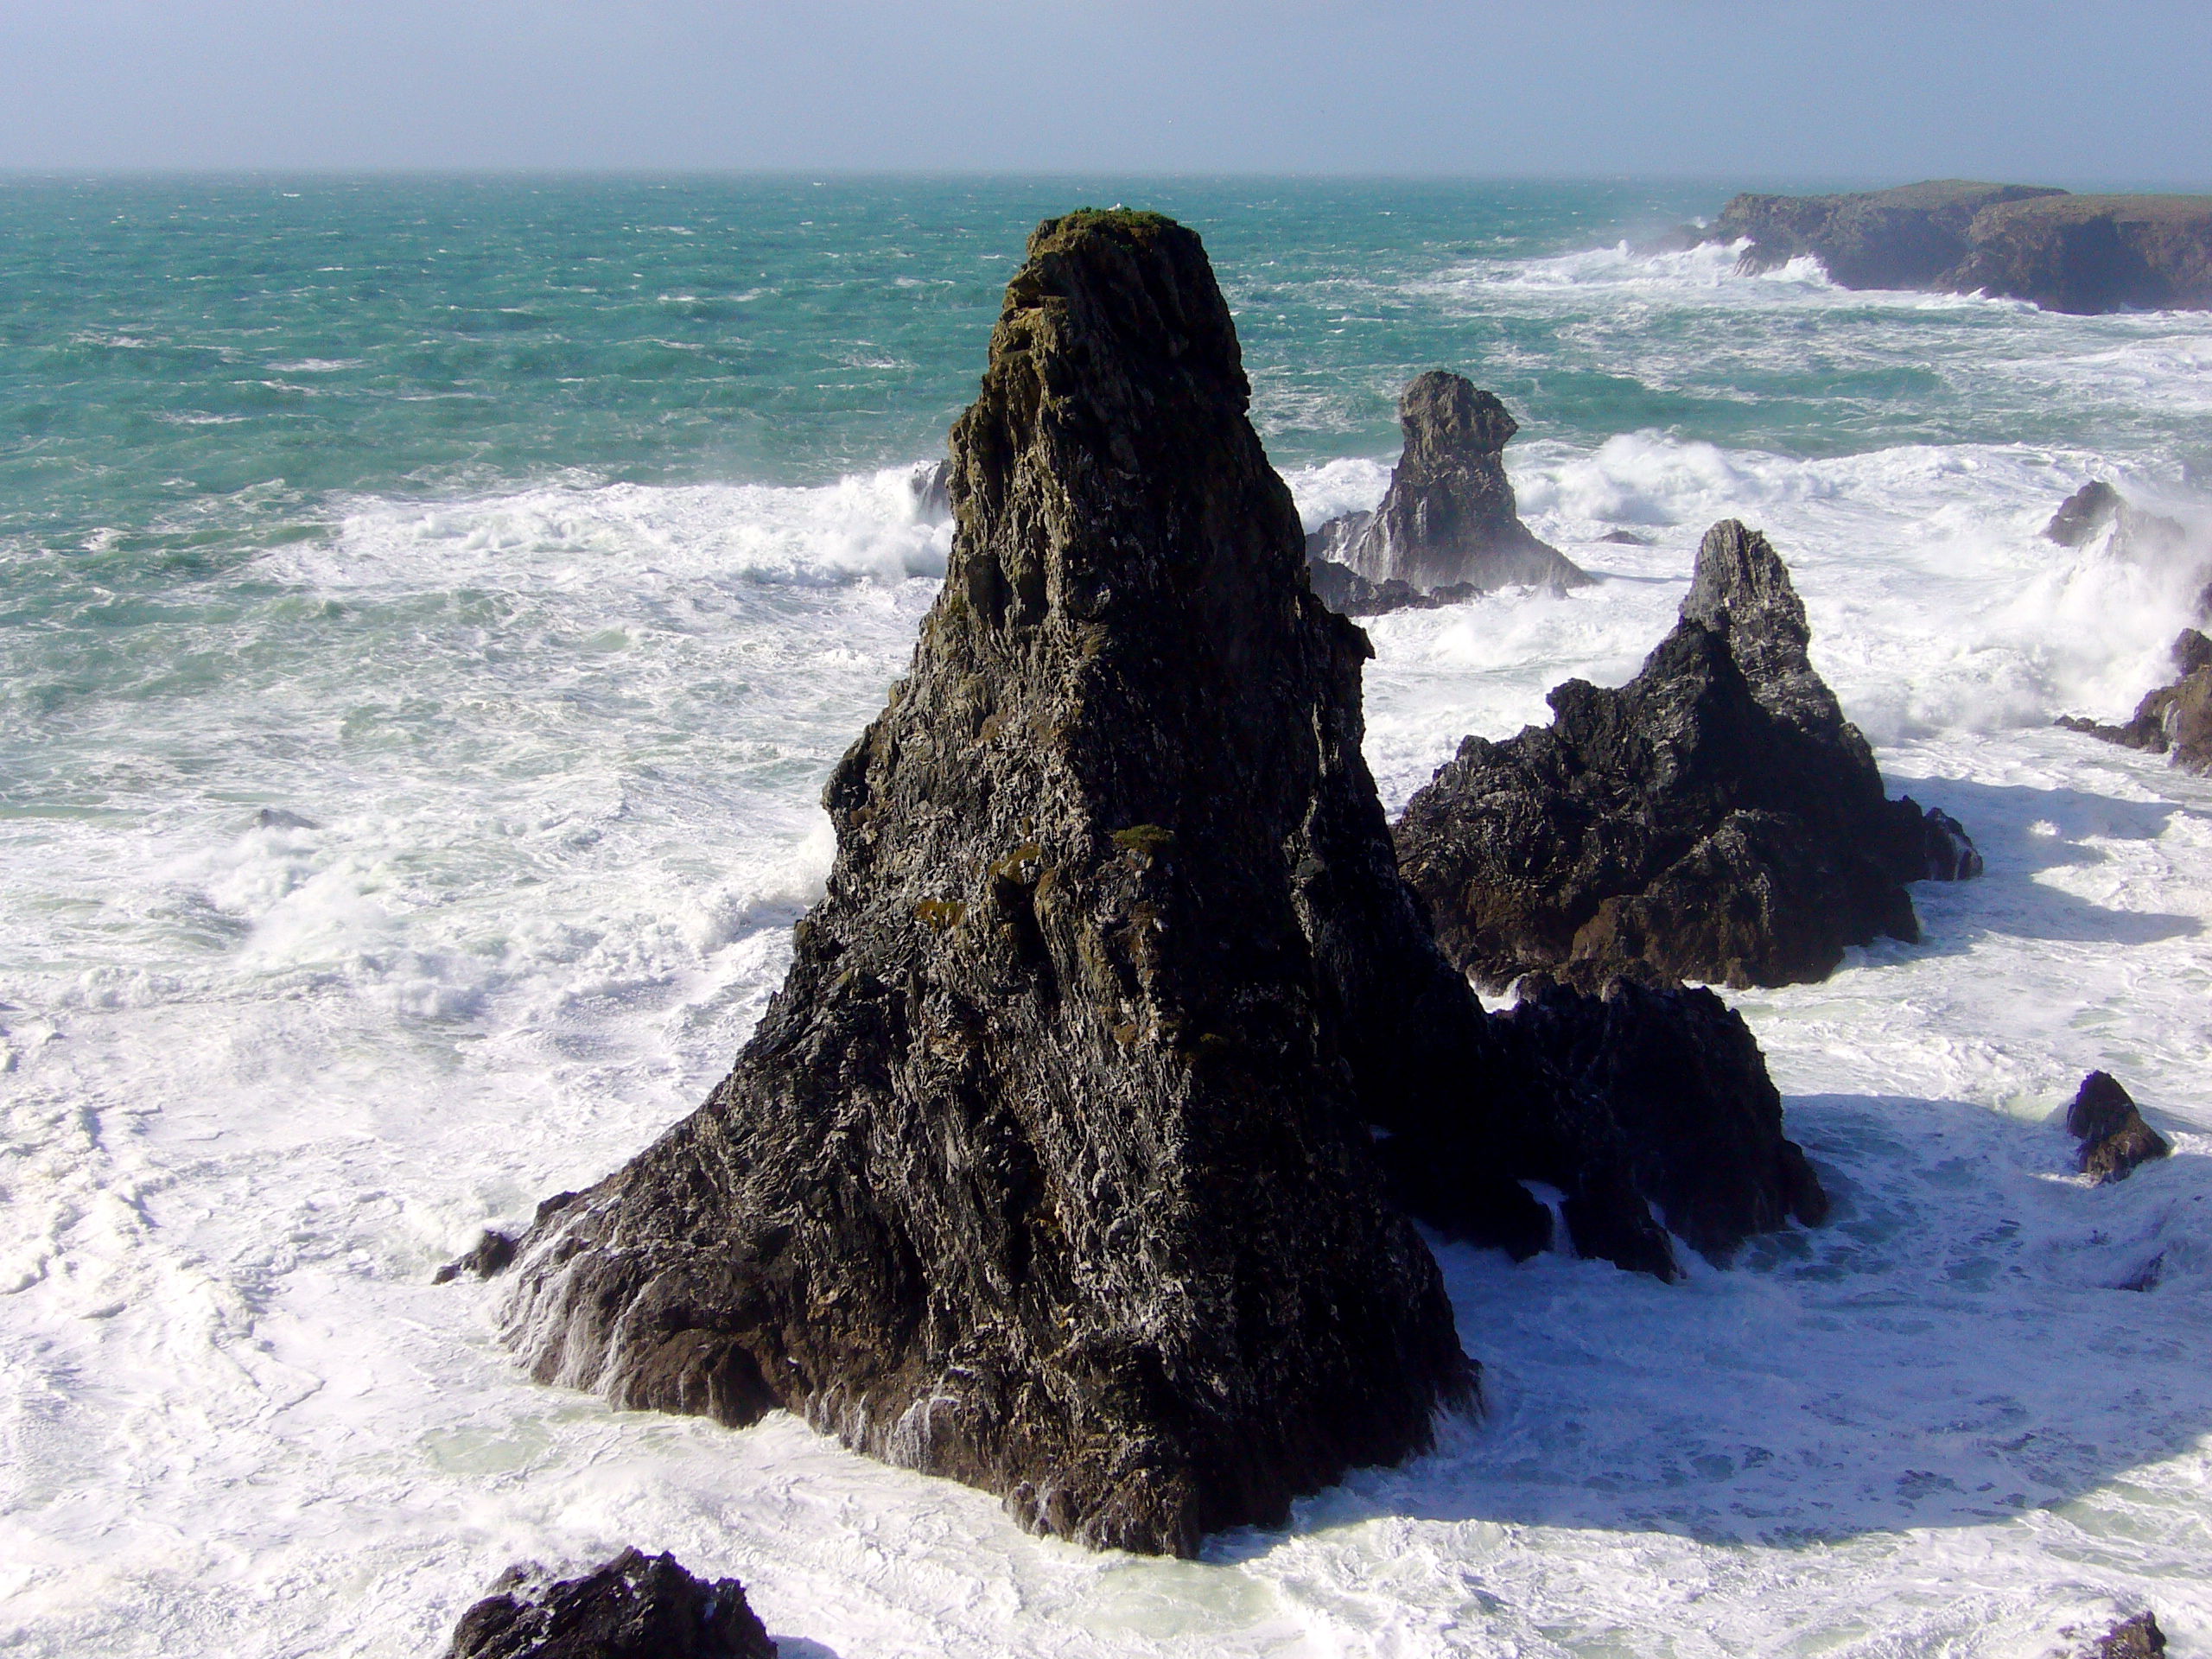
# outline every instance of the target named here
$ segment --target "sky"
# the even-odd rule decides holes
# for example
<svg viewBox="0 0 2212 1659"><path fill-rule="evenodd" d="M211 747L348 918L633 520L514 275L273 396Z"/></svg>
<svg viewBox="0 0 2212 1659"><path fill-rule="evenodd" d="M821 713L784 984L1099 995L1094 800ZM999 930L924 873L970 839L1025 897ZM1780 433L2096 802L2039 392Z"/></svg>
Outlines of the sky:
<svg viewBox="0 0 2212 1659"><path fill-rule="evenodd" d="M1890 181L1931 176L2212 188L2212 0L0 0L0 169L785 170L1432 175Z"/></svg>

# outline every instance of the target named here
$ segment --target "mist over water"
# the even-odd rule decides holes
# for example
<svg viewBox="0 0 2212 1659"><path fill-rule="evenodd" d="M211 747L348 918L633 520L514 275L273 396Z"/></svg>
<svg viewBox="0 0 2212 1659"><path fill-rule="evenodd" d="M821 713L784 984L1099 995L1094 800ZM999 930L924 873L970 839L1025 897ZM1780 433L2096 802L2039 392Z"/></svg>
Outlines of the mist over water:
<svg viewBox="0 0 2212 1659"><path fill-rule="evenodd" d="M2121 716L2163 672L2207 550L2212 318L2065 318L1978 298L1840 292L1806 266L1738 279L1726 250L1640 257L1633 241L1721 200L1682 187L1061 181L319 181L22 182L0 194L0 1631L25 1655L422 1655L511 1560L579 1565L631 1541L746 1580L772 1629L835 1655L2044 1654L2068 1627L2153 1605L2181 1651L2212 1640L2209 1220L2212 786L2049 726L2062 711ZM1173 212L1204 233L1238 318L1260 427L1310 524L1380 497L1403 381L1440 365L1500 392L1523 426L1508 459L1530 523L1607 582L1376 620L1368 753L1393 810L1467 733L1510 734L1565 677L1624 680L1671 623L1703 528L1730 514L1767 530L1793 568L1827 675L1899 790L1963 818L1990 862L1982 882L1915 891L1925 940L1856 953L1827 984L1739 997L1840 1213L1672 1288L1578 1261L1440 1251L1492 1409L1428 1459L1323 1494L1283 1533L1224 1537L1198 1565L1096 1556L1020 1535L988 1497L854 1459L781 1417L741 1434L527 1385L492 1338L491 1289L427 1282L477 1231L614 1168L704 1096L781 980L789 933L830 863L820 783L903 670L949 545L907 486L975 386L1003 283L1039 216L1117 200ZM2052 1115L2093 1065L2119 1073L2178 1153L2113 1190L2079 1185ZM2190 523L2194 551L2156 565L2039 538L2056 500L2095 474Z"/></svg>

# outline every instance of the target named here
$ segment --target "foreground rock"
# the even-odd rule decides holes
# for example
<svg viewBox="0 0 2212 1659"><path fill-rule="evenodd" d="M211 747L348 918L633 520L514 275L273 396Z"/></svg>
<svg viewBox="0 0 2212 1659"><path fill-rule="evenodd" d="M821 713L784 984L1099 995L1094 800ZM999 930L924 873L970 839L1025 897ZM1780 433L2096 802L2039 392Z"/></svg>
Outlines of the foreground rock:
<svg viewBox="0 0 2212 1659"><path fill-rule="evenodd" d="M708 1583L693 1577L669 1554L650 1558L633 1548L582 1578L556 1581L535 1565L512 1568L460 1619L446 1659L775 1659L776 1647L746 1599L741 1584L734 1579Z"/></svg>
<svg viewBox="0 0 2212 1659"><path fill-rule="evenodd" d="M1918 936L1905 882L1976 875L1981 861L1955 820L1886 797L1869 747L1808 662L1806 617L1783 563L1763 536L1727 520L1707 533L1677 625L1628 685L1611 690L1571 680L1549 694L1554 721L1500 744L1473 736L1409 803L1395 832L1403 869L1435 917L1440 941L1452 960L1494 988L1537 969L1589 988L1618 974L1761 986L1820 980L1835 969L1847 945Z"/></svg>
<svg viewBox="0 0 2212 1659"><path fill-rule="evenodd" d="M2142 1164L2170 1155L2171 1145L2146 1123L2124 1087L2101 1070L2087 1075L2068 1110L2066 1129L2079 1141L2079 1168L2098 1185L2122 1179Z"/></svg>
<svg viewBox="0 0 2212 1659"><path fill-rule="evenodd" d="M1749 240L1738 270L1751 275L1810 253L1841 287L1987 293L2026 300L2049 309L2088 315L2131 308L2202 309L2212 305L2212 196L2079 195L2049 188L1938 180L1878 192L1801 197L1742 194L1729 201L1704 239L1725 243Z"/></svg>
<svg viewBox="0 0 2212 1659"><path fill-rule="evenodd" d="M523 1243L508 1330L538 1378L598 1389L617 1402L748 1422L780 1406L874 1456L998 1491L1024 1524L1096 1545L1190 1554L1207 1531L1285 1519L1291 1497L1428 1446L1437 1410L1470 1406L1475 1385L1432 1256L1383 1190L1367 1096L1404 1086L1405 1055L1374 1052L1437 986L1360 752L1360 632L1310 595L1295 511L1251 428L1234 327L1195 235L1155 215L1113 213L1047 221L1010 284L979 397L952 431L953 551L908 676L827 785L839 849L824 900L798 926L791 976L732 1072L702 1108L619 1173L543 1217ZM1500 1172L1476 1172L1474 1189L1529 1205Z"/></svg>
<svg viewBox="0 0 2212 1659"><path fill-rule="evenodd" d="M1316 587L1347 592L1365 613L1395 607L1389 591L1397 585L1412 595L1466 596L1508 586L1533 585L1560 588L1589 584L1593 579L1533 534L1520 519L1501 453L1518 428L1501 401L1458 374L1436 369L1417 377L1401 396L1400 414L1405 447L1383 500L1375 512L1332 520L1307 538L1308 558L1317 568ZM1353 588L1330 568L1339 565L1366 588Z"/></svg>
<svg viewBox="0 0 2212 1659"><path fill-rule="evenodd" d="M2145 695L2127 722L2115 726L2080 716L2062 716L2056 723L2060 727L2142 752L2168 754L2177 767L2200 774L2212 774L2212 639L2196 629L2183 629L2171 649L2177 679Z"/></svg>

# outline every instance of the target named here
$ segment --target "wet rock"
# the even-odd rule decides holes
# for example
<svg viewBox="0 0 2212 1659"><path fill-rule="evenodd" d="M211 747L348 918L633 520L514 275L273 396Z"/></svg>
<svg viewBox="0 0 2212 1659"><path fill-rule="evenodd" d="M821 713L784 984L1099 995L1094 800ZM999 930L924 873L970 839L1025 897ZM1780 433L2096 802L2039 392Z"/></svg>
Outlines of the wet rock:
<svg viewBox="0 0 2212 1659"><path fill-rule="evenodd" d="M2167 1642L2152 1613L2147 1611L2115 1624L2109 1631L2082 1650L2083 1659L2158 1659L2167 1652Z"/></svg>
<svg viewBox="0 0 2212 1659"><path fill-rule="evenodd" d="M2056 725L2145 753L2168 754L2175 766L2200 774L2212 773L2212 640L2194 628L2182 630L2171 650L2179 678L2145 695L2127 722L2116 726L2079 716L2061 716Z"/></svg>
<svg viewBox="0 0 2212 1659"><path fill-rule="evenodd" d="M283 809L265 807L257 812L254 822L255 827L264 829L293 829L314 830L322 827L320 823L305 817Z"/></svg>
<svg viewBox="0 0 2212 1659"><path fill-rule="evenodd" d="M2134 506L2113 486L2103 480L2091 480L2066 499L2043 532L2048 539L2069 549L2082 548L2109 531L2112 550L2120 556L2139 559L2158 558L2180 550L2188 539L2185 527L2177 521Z"/></svg>
<svg viewBox="0 0 2212 1659"><path fill-rule="evenodd" d="M1371 512L1352 512L1326 521L1306 537L1306 556L1310 566L1331 563L1347 568L1350 551L1375 516Z"/></svg>
<svg viewBox="0 0 2212 1659"><path fill-rule="evenodd" d="M586 1576L556 1581L534 1563L510 1568L460 1619L445 1659L775 1659L776 1648L734 1578L708 1583L693 1577L670 1554L650 1557L632 1548Z"/></svg>
<svg viewBox="0 0 2212 1659"><path fill-rule="evenodd" d="M1371 582L1347 566L1327 559L1309 563L1308 575L1313 591L1328 608L1342 615L1356 617L1376 615L1405 609L1433 609L1476 598L1478 590L1468 583L1424 593L1406 582L1395 579L1378 583Z"/></svg>
<svg viewBox="0 0 2212 1659"><path fill-rule="evenodd" d="M1457 374L1437 369L1417 377L1402 393L1399 411L1406 445L1384 499L1344 550L1342 561L1371 583L1402 582L1423 593L1464 585L1480 592L1524 583L1560 588L1587 584L1594 580L1529 531L1521 520L1501 451L1518 428L1501 401Z"/></svg>
<svg viewBox="0 0 2212 1659"><path fill-rule="evenodd" d="M1678 624L1627 685L1611 690L1571 680L1549 694L1554 721L1500 743L1473 736L1409 803L1395 832L1404 872L1431 910L1446 953L1488 987L1499 988L1539 969L1590 989L1620 974L1750 986L1821 980L1834 969L1847 945L1918 934L1905 882L1976 874L1981 861L1955 819L1886 798L1870 748L1807 658L1809 630L1783 564L1763 536L1726 520L1706 536Z"/></svg>
<svg viewBox="0 0 2212 1659"><path fill-rule="evenodd" d="M953 429L949 573L905 679L826 787L839 849L824 899L797 926L790 976L729 1074L702 1108L615 1175L542 1217L522 1243L506 1329L537 1378L597 1389L620 1405L702 1414L740 1426L781 1407L871 1455L997 1491L1025 1525L1096 1545L1190 1554L1210 1530L1282 1521L1293 1497L1428 1446L1437 1410L1469 1406L1475 1386L1433 1260L1387 1192L1368 1125L1446 1085L1466 1112L1535 1109L1468 1099L1489 1028L1421 926L1360 752L1362 633L1312 596L1296 512L1251 427L1235 331L1196 236L1154 214L1081 213L1040 226L1008 288L979 398ZM1471 1206L1503 1216L1535 1208L1503 1171L1476 1166L1464 1183Z"/></svg>
<svg viewBox="0 0 2212 1659"><path fill-rule="evenodd" d="M951 508L949 490L950 463L947 460L918 465L908 479L908 487L915 505L917 516L927 522L941 522L951 517Z"/></svg>
<svg viewBox="0 0 2212 1659"><path fill-rule="evenodd" d="M470 1251L438 1268L433 1282L441 1285L453 1281L465 1272L484 1280L503 1272L513 1261L517 1242L510 1234L486 1229Z"/></svg>
<svg viewBox="0 0 2212 1659"><path fill-rule="evenodd" d="M1617 977L1598 995L1579 994L1554 981L1529 987L1504 1022L1513 1035L1560 1072L1576 1091L1601 1103L1623 1135L1635 1185L1653 1202L1667 1229L1715 1262L1725 1262L1748 1237L1797 1221L1814 1226L1827 1219L1828 1199L1801 1148L1783 1135L1782 1103L1745 1022L1709 989L1661 987Z"/></svg>
<svg viewBox="0 0 2212 1659"><path fill-rule="evenodd" d="M2140 1164L2168 1156L2171 1145L2146 1123L2125 1089L2108 1074L2099 1070L2087 1075L2067 1113L2066 1129L2080 1141L2079 1166L2098 1185L2125 1179Z"/></svg>

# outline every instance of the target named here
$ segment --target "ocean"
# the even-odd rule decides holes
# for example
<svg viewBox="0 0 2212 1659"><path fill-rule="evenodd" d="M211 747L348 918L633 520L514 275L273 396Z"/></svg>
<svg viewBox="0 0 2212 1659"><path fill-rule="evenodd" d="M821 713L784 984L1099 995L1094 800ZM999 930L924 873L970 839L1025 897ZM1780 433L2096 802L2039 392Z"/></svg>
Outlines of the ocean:
<svg viewBox="0 0 2212 1659"><path fill-rule="evenodd" d="M1808 264L1738 278L1729 250L1638 255L1649 233L1720 207L1726 184L779 179L10 179L0 190L0 1649L24 1656L427 1656L509 1562L584 1567L631 1543L743 1581L788 1659L1062 1656L2043 1656L2149 1606L2183 1653L2212 1650L2211 783L2050 725L2060 713L2121 718L2158 682L2212 552L2212 315L2066 317L1974 297L1839 291ZM1310 524L1380 498L1405 380L1445 365L1501 394L1522 425L1507 458L1529 522L1605 582L1377 619L1366 681L1370 760L1393 811L1469 732L1510 735L1566 677L1624 681L1670 624L1705 527L1738 516L1773 537L1811 613L1814 657L1900 791L1961 818L1988 860L1982 880L1914 890L1926 937L1856 951L1826 984L1737 995L1837 1212L1669 1287L1592 1262L1438 1249L1490 1411L1403 1469L1369 1471L1187 1563L1099 1554L1021 1534L988 1496L856 1458L783 1416L738 1433L528 1383L493 1335L499 1284L429 1282L479 1233L613 1170L704 1096L773 993L831 852L818 789L903 668L949 546L910 488L976 385L1001 288L1039 217L1116 201L1171 212L1202 232L1239 322L1260 429ZM2177 1152L2113 1188L2083 1185L2056 1117L2090 1068L2115 1072ZM2188 523L2193 550L2155 563L2041 538L2057 501L2093 476Z"/></svg>

